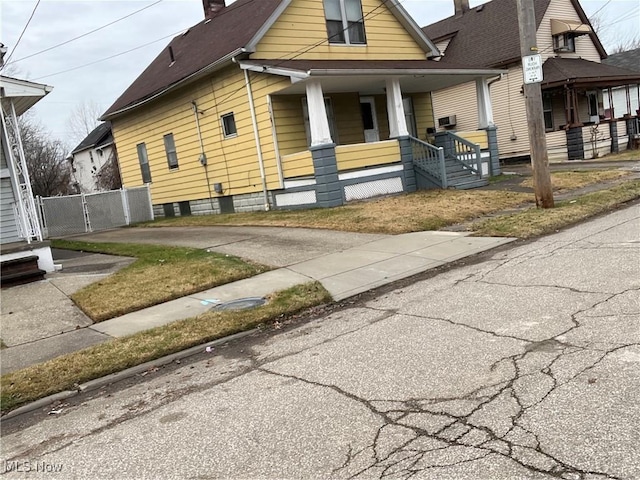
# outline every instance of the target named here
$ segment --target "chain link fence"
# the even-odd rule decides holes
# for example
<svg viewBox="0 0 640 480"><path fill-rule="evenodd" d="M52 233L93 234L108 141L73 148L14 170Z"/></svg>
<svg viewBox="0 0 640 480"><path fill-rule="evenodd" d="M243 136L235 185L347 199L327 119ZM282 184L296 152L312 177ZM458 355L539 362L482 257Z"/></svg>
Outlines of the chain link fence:
<svg viewBox="0 0 640 480"><path fill-rule="evenodd" d="M49 238L109 229L146 221L154 220L149 187L145 186L135 188L125 189L96 193L54 197L37 197L44 237Z"/></svg>

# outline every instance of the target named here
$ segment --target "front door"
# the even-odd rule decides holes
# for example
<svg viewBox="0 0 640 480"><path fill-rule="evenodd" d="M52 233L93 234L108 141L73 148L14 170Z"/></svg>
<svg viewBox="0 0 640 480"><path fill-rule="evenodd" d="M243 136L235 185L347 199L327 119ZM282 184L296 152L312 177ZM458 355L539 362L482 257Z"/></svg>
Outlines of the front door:
<svg viewBox="0 0 640 480"><path fill-rule="evenodd" d="M379 136L379 132L375 108L375 102L373 97L361 97L360 100L361 112L364 130L364 134L365 142L369 143L372 142L377 142L380 140Z"/></svg>

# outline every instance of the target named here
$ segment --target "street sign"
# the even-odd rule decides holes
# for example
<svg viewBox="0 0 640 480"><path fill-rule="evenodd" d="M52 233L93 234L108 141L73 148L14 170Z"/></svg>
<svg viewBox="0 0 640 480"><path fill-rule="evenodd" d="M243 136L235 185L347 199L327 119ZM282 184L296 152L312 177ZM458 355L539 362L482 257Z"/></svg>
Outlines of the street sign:
<svg viewBox="0 0 640 480"><path fill-rule="evenodd" d="M522 61L524 81L525 84L529 84L541 82L543 80L542 61L541 57L539 54L522 57Z"/></svg>

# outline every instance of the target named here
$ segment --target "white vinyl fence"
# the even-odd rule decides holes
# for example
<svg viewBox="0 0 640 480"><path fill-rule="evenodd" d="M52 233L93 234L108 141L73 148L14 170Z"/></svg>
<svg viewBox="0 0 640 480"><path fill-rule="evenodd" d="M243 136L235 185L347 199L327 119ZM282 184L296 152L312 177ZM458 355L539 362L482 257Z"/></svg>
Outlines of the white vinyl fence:
<svg viewBox="0 0 640 480"><path fill-rule="evenodd" d="M41 222L43 229L43 237L50 238L109 229L154 219L150 193L148 186L124 189L90 194L50 197L37 197Z"/></svg>

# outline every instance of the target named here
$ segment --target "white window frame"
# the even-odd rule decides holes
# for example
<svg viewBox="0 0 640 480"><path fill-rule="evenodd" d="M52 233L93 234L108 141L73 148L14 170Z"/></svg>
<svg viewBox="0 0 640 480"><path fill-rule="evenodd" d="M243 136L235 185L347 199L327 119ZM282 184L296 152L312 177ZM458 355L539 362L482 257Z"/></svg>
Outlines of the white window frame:
<svg viewBox="0 0 640 480"><path fill-rule="evenodd" d="M223 134L224 138L233 138L238 136L237 129L237 124L236 124L234 112L230 112L221 116L220 119ZM233 126L235 130L234 132L227 132L227 125L225 119L231 118L233 122Z"/></svg>
<svg viewBox="0 0 640 480"><path fill-rule="evenodd" d="M349 33L349 25L347 15L345 0L337 0L340 4L340 11L344 37L344 42L335 40L331 38L331 34L327 26L327 31L329 44L334 45L364 46L367 44L366 30L364 24L364 15L362 7L362 1L359 0L361 16L359 22L362 26L362 30L364 41L362 42L355 42L351 41ZM326 8L325 11L325 26L327 21L326 14ZM324 1L323 3L323 9L324 7Z"/></svg>
<svg viewBox="0 0 640 480"><path fill-rule="evenodd" d="M553 40L554 52L559 53L575 53L575 35L569 31L564 33L553 36Z"/></svg>
<svg viewBox="0 0 640 480"><path fill-rule="evenodd" d="M151 183L152 179L146 146L147 145L143 142L136 144L136 148L138 156L141 171L141 175L143 183ZM146 175L148 178L144 179Z"/></svg>
<svg viewBox="0 0 640 480"><path fill-rule="evenodd" d="M177 154L173 133L169 133L163 136L165 149L168 165L169 170L176 170L179 168L179 164Z"/></svg>
<svg viewBox="0 0 640 480"><path fill-rule="evenodd" d="M550 93L542 93L543 113L543 117L545 120L545 131L553 131L555 127L554 125L553 106L553 99ZM550 113L550 126L547 125L545 115Z"/></svg>

